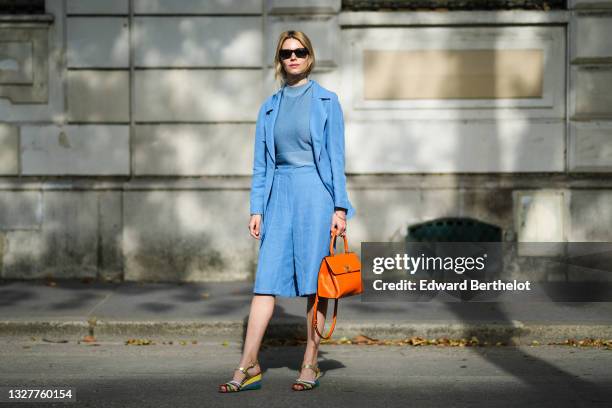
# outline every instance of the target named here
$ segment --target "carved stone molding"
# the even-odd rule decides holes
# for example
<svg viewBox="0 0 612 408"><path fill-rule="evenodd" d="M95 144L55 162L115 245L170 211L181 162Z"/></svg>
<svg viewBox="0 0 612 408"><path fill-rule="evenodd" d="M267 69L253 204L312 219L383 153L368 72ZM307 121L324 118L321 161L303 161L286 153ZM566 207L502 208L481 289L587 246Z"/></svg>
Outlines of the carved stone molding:
<svg viewBox="0 0 612 408"><path fill-rule="evenodd" d="M49 56L48 35L50 24L53 20L53 16L46 15L38 16L1 16L0 21L0 97L7 98L14 104L48 103L48 60Z"/></svg>

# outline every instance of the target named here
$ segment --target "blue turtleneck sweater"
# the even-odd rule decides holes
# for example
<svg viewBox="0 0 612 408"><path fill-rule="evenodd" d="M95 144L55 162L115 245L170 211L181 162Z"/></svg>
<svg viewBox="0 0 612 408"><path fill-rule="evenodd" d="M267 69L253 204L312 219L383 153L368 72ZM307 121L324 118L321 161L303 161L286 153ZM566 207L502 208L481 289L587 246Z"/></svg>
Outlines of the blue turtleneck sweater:
<svg viewBox="0 0 612 408"><path fill-rule="evenodd" d="M311 142L309 118L310 120L310 106L312 94L312 81L308 80L306 84L295 86L291 86L285 85L281 94L279 113L276 120L274 129L275 157L276 164L301 166L304 165L314 165Z"/></svg>

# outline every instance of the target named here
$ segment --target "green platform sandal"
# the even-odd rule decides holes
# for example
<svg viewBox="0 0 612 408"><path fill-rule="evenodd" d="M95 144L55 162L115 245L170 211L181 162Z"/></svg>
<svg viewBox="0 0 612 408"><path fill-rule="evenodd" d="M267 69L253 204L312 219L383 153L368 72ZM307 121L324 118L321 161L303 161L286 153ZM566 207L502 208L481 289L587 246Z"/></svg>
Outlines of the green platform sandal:
<svg viewBox="0 0 612 408"><path fill-rule="evenodd" d="M303 364L301 368L309 368L313 370L316 374L315 380L305 380L300 378L296 379L291 388L295 391L304 391L311 390L319 385L319 378L321 374L320 370L316 364L315 365L307 364ZM301 387L296 389L296 386Z"/></svg>
<svg viewBox="0 0 612 408"><path fill-rule="evenodd" d="M249 375L247 370L255 366L259 363L256 361L246 368L242 367L238 367L235 369L239 370L245 374L245 378L240 382L233 380L219 385L219 393L226 393L260 389L261 387L262 373L260 372L254 375Z"/></svg>

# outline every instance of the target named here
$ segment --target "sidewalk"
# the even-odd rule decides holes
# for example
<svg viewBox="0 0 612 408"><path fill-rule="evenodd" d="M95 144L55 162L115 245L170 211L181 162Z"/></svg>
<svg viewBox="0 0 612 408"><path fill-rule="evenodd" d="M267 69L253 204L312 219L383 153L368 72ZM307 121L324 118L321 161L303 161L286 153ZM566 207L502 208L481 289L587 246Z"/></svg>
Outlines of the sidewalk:
<svg viewBox="0 0 612 408"><path fill-rule="evenodd" d="M105 335L148 336L163 335L189 335L240 341L245 333L250 303L252 282L210 283L106 283L56 280L56 286L49 286L43 281L0 281L0 335L82 336L88 333L88 319L96 318L95 334L98 338ZM476 303L442 302L435 299L429 302L362 302L360 295L340 300L338 311L338 321L333 338L350 337L360 334L380 339L419 336L430 338L445 337L458 338L476 336L481 340L500 341L525 344L534 341L560 341L570 338L594 337L612 339L612 302L579 303L575 302ZM278 297L272 320L266 333L266 337L305 336L305 299ZM331 317L332 306L327 314Z"/></svg>

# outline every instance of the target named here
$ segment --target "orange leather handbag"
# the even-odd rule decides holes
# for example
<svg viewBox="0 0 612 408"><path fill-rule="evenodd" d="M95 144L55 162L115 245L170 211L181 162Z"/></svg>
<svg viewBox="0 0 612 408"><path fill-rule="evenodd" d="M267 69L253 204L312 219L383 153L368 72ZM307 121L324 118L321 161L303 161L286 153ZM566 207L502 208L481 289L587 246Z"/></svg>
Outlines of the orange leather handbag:
<svg viewBox="0 0 612 408"><path fill-rule="evenodd" d="M359 294L363 292L361 273L361 264L359 258L356 253L348 251L348 242L345 234L343 238L344 242L344 253L334 254L335 241L337 235L333 232L331 232L332 237L330 243L330 255L323 258L318 275L318 288L314 303L313 326L317 334L325 339L330 339L336 323L338 299L340 298ZM317 310L319 297L326 298L331 298L335 299L333 317L333 321L327 336L323 336L319 331L317 327Z"/></svg>

